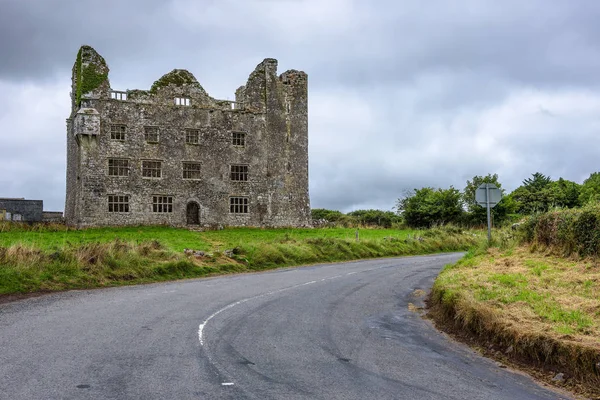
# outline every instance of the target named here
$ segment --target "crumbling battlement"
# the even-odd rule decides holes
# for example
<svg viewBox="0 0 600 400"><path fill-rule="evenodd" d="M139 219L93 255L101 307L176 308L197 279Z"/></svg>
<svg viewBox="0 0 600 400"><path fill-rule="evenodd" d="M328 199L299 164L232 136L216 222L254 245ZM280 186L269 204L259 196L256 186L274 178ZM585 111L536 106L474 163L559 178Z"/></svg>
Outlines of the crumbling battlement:
<svg viewBox="0 0 600 400"><path fill-rule="evenodd" d="M67 122L67 188L65 219L68 224L80 226L148 224L256 226L310 226L310 206L308 192L308 129L307 74L292 69L277 76L277 60L268 58L259 63L249 76L246 84L235 91L235 101L215 99L207 93L191 72L176 68L155 81L150 89L117 91L110 87L108 63L93 48L83 45L77 55L72 74L72 109Z"/></svg>
<svg viewBox="0 0 600 400"><path fill-rule="evenodd" d="M114 90L110 86L108 65L102 56L97 53L91 46L83 45L80 50L73 68L73 112L80 106L81 102L89 99L129 101L148 104L158 104L169 105L173 103L174 97L189 98L191 107L200 108L231 109L243 112L265 113L264 107L265 97L264 93L266 81L276 80L285 85L295 85L306 88L307 84L307 74L301 71L289 70L277 77L277 59L265 58L249 76L247 84L238 88L235 93L235 101L213 99L204 89L192 73L184 69L175 69L155 81L149 90L134 89L123 91ZM290 91L281 87L282 92Z"/></svg>

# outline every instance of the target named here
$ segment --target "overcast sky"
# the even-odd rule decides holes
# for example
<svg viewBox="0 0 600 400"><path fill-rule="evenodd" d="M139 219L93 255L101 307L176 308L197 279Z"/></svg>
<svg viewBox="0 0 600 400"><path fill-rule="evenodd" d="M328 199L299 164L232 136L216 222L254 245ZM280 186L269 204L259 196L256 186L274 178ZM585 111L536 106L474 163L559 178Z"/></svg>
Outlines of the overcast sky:
<svg viewBox="0 0 600 400"><path fill-rule="evenodd" d="M502 186L511 191L535 171L580 182L600 167L600 1L592 0L442 0L101 0L0 0L0 197L43 199L46 210L64 210L66 118L70 115L70 72L80 45L89 44L105 58L111 70L109 78L113 89L148 89L154 80L176 67L190 70L213 98L233 99L235 89L245 83L254 66L267 57L279 59L279 73L289 69L301 69L309 74L309 128L310 194L312 207L349 211L361 208L391 209L404 191L425 186L462 188L475 175L498 173Z"/></svg>

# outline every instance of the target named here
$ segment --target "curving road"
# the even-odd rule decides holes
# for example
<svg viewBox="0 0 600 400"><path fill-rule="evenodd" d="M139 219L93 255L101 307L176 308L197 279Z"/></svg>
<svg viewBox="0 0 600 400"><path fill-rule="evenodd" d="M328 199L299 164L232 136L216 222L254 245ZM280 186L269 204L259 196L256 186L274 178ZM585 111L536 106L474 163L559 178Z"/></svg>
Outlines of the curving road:
<svg viewBox="0 0 600 400"><path fill-rule="evenodd" d="M373 260L281 270L271 272L102 290L69 292L0 305L0 399L7 399L504 399L556 399L562 396L536 384L527 377L510 372L441 334L409 308L409 304L422 305L418 289L428 290L441 267L458 259L460 254Z"/></svg>

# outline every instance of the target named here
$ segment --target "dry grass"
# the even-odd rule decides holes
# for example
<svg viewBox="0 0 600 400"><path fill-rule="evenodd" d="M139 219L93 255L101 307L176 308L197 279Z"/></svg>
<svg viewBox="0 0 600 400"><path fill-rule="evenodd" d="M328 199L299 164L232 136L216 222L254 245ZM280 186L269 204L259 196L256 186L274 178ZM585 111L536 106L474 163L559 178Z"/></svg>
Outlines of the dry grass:
<svg viewBox="0 0 600 400"><path fill-rule="evenodd" d="M157 241L151 241L140 243L125 242L117 239L106 243L89 243L79 246L72 246L50 251L45 251L29 246L18 244L5 248L0 246L0 296L21 293L43 292L73 289L79 289L152 282L230 273L243 269L236 261L221 255L198 258L172 252Z"/></svg>
<svg viewBox="0 0 600 400"><path fill-rule="evenodd" d="M472 253L455 265L447 267L436 280L431 298L433 306L443 315L452 319L455 326L465 329L489 343L512 349L513 356L520 359L526 359L542 367L551 367L593 388L600 386L600 266L597 260L589 259L585 260L565 259L533 252L527 247L517 247L504 251L492 247L479 254Z"/></svg>

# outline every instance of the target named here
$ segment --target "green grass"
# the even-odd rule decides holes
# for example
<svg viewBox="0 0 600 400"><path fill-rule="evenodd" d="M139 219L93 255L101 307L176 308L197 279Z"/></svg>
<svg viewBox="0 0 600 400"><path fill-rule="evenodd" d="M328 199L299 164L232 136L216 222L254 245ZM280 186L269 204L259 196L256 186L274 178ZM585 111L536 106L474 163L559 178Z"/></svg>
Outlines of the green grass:
<svg viewBox="0 0 600 400"><path fill-rule="evenodd" d="M498 284L504 286L512 288L523 287L527 284L527 279L521 274L514 274L501 273L497 274L493 274L487 279L490 281Z"/></svg>
<svg viewBox="0 0 600 400"><path fill-rule="evenodd" d="M158 240L163 246L172 251L181 251L185 248L191 248L201 250L209 250L212 246L203 240L200 233L187 230L160 226L143 226L139 227L105 228L92 228L81 230L24 230L16 229L0 232L0 247L8 247L18 244L45 250L49 250L94 243L108 243L118 238L123 241L135 243L142 243L154 240Z"/></svg>
<svg viewBox="0 0 600 400"><path fill-rule="evenodd" d="M454 229L436 229L425 231L415 231L387 229L359 229L359 242L355 240L355 229L335 228L311 229L274 229L236 228L217 231L197 232L161 226L71 230L59 225L48 227L0 224L0 294L33 292L120 285L269 269L286 266L381 257L465 250L477 243L483 236ZM184 254L184 249L202 250L207 254L202 257ZM226 258L224 250L233 250L233 254Z"/></svg>
<svg viewBox="0 0 600 400"><path fill-rule="evenodd" d="M498 249L492 252L495 257L481 250L479 254L472 252L453 266L446 267L436 280L433 291L434 295L447 291L451 293L453 302L459 297L470 298L475 302L472 306L477 307L476 303L491 305L497 312L506 313L507 317L522 317L532 312L539 319L538 321L557 332L574 332L585 334L591 327L600 328L600 321L598 316L578 310L574 305L580 303L584 299L594 299L596 282L589 279L583 281L585 267L566 269L567 262L558 262L553 266L533 255L522 258L525 251L521 249L517 255L504 253L498 256ZM559 279L547 279L545 275L556 275Z"/></svg>
<svg viewBox="0 0 600 400"><path fill-rule="evenodd" d="M566 309L553 300L550 294L546 293L542 294L530 289L526 289L526 281L513 278L504 278L496 282L500 283L500 287L489 288L481 287L475 289L475 298L480 301L493 301L505 304L510 304L520 302L524 304L529 308L541 319L555 325L551 328L558 332L569 331L569 333L579 332L583 332L588 328L594 325L593 319L578 310L570 310Z"/></svg>
<svg viewBox="0 0 600 400"><path fill-rule="evenodd" d="M303 229L297 228L279 229L235 228L216 231L197 232L184 229L159 226L142 226L138 227L106 228L92 228L81 230L11 230L4 232L0 232L0 247L7 247L17 244L34 247L45 250L60 248L71 245L75 246L91 243L109 243L117 238L124 241L136 243L142 243L153 240L157 240L168 249L175 251L182 251L186 248L198 250L211 250L214 244L222 250L244 245L254 244L302 241L306 239L317 238L324 238L341 239L350 241L355 240L356 229L343 228ZM409 235L416 235L419 231L386 229L359 229L359 240L367 240L389 238L405 240Z"/></svg>
<svg viewBox="0 0 600 400"><path fill-rule="evenodd" d="M213 242L222 243L224 247L230 248L251 243L263 243L292 242L315 238L326 238L341 239L351 241L355 240L356 229L350 228L338 228L304 229L300 228L284 229L231 228L224 230L203 232L201 235L203 239ZM418 234L419 231L409 230L381 229L359 229L359 240L379 240L385 238L391 238L403 240L412 235Z"/></svg>
<svg viewBox="0 0 600 400"><path fill-rule="evenodd" d="M540 276L541 276L543 272L549 269L549 267L546 263L538 261L530 260L526 260L524 264L530 267L532 272L539 277Z"/></svg>

